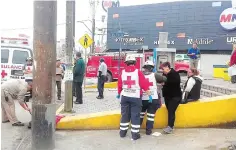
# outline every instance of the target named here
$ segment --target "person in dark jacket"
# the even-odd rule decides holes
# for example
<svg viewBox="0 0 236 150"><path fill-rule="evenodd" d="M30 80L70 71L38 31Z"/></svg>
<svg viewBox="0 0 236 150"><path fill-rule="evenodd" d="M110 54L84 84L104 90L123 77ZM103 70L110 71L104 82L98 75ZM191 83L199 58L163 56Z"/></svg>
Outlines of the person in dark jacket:
<svg viewBox="0 0 236 150"><path fill-rule="evenodd" d="M203 81L203 78L199 75L199 71L197 69L193 68L188 71L188 79L184 86L182 99L181 103L184 104L189 103L187 102L198 101L196 100L200 99L201 90L201 86Z"/></svg>
<svg viewBox="0 0 236 150"><path fill-rule="evenodd" d="M81 104L83 103L82 96L83 98L82 93L82 86L84 77L85 69L85 63L82 57L81 58L81 54L82 53L78 52L76 54L76 63L73 76L74 75L73 79L75 87L76 93L76 99L75 104Z"/></svg>
<svg viewBox="0 0 236 150"><path fill-rule="evenodd" d="M74 97L76 97L76 89L74 88L76 88L75 85L74 81L73 79L72 88L72 92ZM76 58L74 58L73 67L73 74L75 72L76 62Z"/></svg>
<svg viewBox="0 0 236 150"><path fill-rule="evenodd" d="M165 98L165 103L168 113L168 125L163 131L168 134L171 134L173 131L175 119L175 113L177 108L181 101L182 97L182 93L180 85L181 81L180 76L173 68L172 69L169 62L166 62L162 64L163 75L166 76L167 80L164 84L163 82L163 89L162 89L164 100Z"/></svg>

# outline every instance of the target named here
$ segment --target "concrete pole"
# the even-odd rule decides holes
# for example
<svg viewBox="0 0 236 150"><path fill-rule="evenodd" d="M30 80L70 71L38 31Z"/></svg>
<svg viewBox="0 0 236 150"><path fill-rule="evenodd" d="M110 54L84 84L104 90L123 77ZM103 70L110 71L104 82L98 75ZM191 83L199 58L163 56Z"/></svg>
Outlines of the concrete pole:
<svg viewBox="0 0 236 150"><path fill-rule="evenodd" d="M93 42L91 46L91 53L94 53L95 51L95 40L94 42L95 38L95 12L96 14L95 9L95 5L96 1L94 0L92 0L91 4L92 2L92 38Z"/></svg>
<svg viewBox="0 0 236 150"><path fill-rule="evenodd" d="M67 112L72 112L73 102L72 86L73 78L73 66L72 62L74 46L75 25L75 0L71 0L73 1L66 1L66 58L67 68L65 74L65 98L64 111Z"/></svg>
<svg viewBox="0 0 236 150"><path fill-rule="evenodd" d="M34 22L33 41L34 57L33 90L32 116L32 150L53 150L55 146L54 134L55 130L55 117L56 113L55 96L55 85L56 63L56 47L57 39L56 41L57 33L57 1L34 1Z"/></svg>

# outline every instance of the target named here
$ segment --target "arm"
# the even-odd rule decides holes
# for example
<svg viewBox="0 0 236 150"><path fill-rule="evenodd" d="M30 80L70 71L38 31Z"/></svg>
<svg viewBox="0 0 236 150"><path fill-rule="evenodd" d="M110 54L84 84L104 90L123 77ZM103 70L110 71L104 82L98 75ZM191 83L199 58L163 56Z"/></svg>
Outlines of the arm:
<svg viewBox="0 0 236 150"><path fill-rule="evenodd" d="M118 95L120 95L122 90L122 79L121 74L118 78Z"/></svg>
<svg viewBox="0 0 236 150"><path fill-rule="evenodd" d="M139 77L139 82L141 90L148 91L149 91L149 83L148 85L147 80L141 71L139 69L138 73Z"/></svg>
<svg viewBox="0 0 236 150"><path fill-rule="evenodd" d="M17 96L17 99L19 103L22 107L23 108L26 110L29 110L29 108L25 105L24 100L26 92L27 94L27 89L25 88L22 90L21 90Z"/></svg>
<svg viewBox="0 0 236 150"><path fill-rule="evenodd" d="M162 83L167 81L167 78L166 77L161 75L157 73L155 73L155 78L157 83Z"/></svg>
<svg viewBox="0 0 236 150"><path fill-rule="evenodd" d="M193 56L191 49L189 49L187 55L189 56Z"/></svg>
<svg viewBox="0 0 236 150"><path fill-rule="evenodd" d="M186 88L183 90L186 92L190 92L195 84L196 84L196 82L192 77L188 80Z"/></svg>

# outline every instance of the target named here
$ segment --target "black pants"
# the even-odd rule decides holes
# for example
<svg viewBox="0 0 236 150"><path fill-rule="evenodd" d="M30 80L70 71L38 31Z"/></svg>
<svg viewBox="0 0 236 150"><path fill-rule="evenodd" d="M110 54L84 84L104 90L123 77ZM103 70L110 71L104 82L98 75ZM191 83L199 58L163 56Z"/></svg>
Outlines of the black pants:
<svg viewBox="0 0 236 150"><path fill-rule="evenodd" d="M175 113L177 108L181 101L182 97L176 97L168 98L170 97L165 97L165 103L168 113L168 126L172 128L174 127L175 119Z"/></svg>
<svg viewBox="0 0 236 150"><path fill-rule="evenodd" d="M74 82L76 94L76 102L79 102L81 105L83 103L82 96L83 98L82 91L82 82Z"/></svg>
<svg viewBox="0 0 236 150"><path fill-rule="evenodd" d="M231 77L231 81L232 83L236 83L236 75L232 76Z"/></svg>
<svg viewBox="0 0 236 150"><path fill-rule="evenodd" d="M76 96L76 89L75 82L73 80L72 87L72 92L73 96Z"/></svg>
<svg viewBox="0 0 236 150"><path fill-rule="evenodd" d="M131 122L131 130L132 138L136 138L139 134L140 124L140 114L142 105L142 101L141 98L134 98L122 96L121 99L121 114L120 131L120 136L123 137L126 135L129 125L130 120Z"/></svg>
<svg viewBox="0 0 236 150"><path fill-rule="evenodd" d="M153 99L152 103L149 103L148 100L143 100L142 103L142 109L140 115L140 125L142 125L143 119L145 115L146 111L147 112L147 116L146 129L151 129L149 130L153 129L153 126L156 112L161 105L160 99Z"/></svg>
<svg viewBox="0 0 236 150"><path fill-rule="evenodd" d="M60 98L61 98L61 81L56 81L57 91L57 97Z"/></svg>
<svg viewBox="0 0 236 150"><path fill-rule="evenodd" d="M105 76L102 76L98 78L98 86L97 84L99 95L100 97L104 97L103 93L104 91L104 90Z"/></svg>

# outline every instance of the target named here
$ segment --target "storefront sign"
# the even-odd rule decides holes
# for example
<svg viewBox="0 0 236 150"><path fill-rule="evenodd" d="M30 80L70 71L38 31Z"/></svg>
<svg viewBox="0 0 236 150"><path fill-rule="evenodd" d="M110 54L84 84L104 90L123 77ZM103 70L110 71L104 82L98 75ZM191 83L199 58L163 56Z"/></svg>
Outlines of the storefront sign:
<svg viewBox="0 0 236 150"><path fill-rule="evenodd" d="M227 43L236 43L236 37L227 37Z"/></svg>
<svg viewBox="0 0 236 150"><path fill-rule="evenodd" d="M115 7L120 7L120 3L119 0L115 1L102 1L102 7L105 12L109 11L108 10L108 8Z"/></svg>
<svg viewBox="0 0 236 150"><path fill-rule="evenodd" d="M202 39L198 39L192 40L194 39L188 39L187 44L193 44L193 42L195 42L200 45L208 45L213 43L213 40L211 40L207 38L200 38Z"/></svg>
<svg viewBox="0 0 236 150"><path fill-rule="evenodd" d="M116 42L129 43L143 43L144 41L144 37L128 37L124 38L116 38L115 40Z"/></svg>
<svg viewBox="0 0 236 150"><path fill-rule="evenodd" d="M167 41L167 44L170 45L174 45L175 43L175 41ZM159 41L154 41L154 45L159 45Z"/></svg>
<svg viewBox="0 0 236 150"><path fill-rule="evenodd" d="M236 8L230 8L226 9L222 12L220 16L219 21L222 27L226 30L232 30L236 29Z"/></svg>

